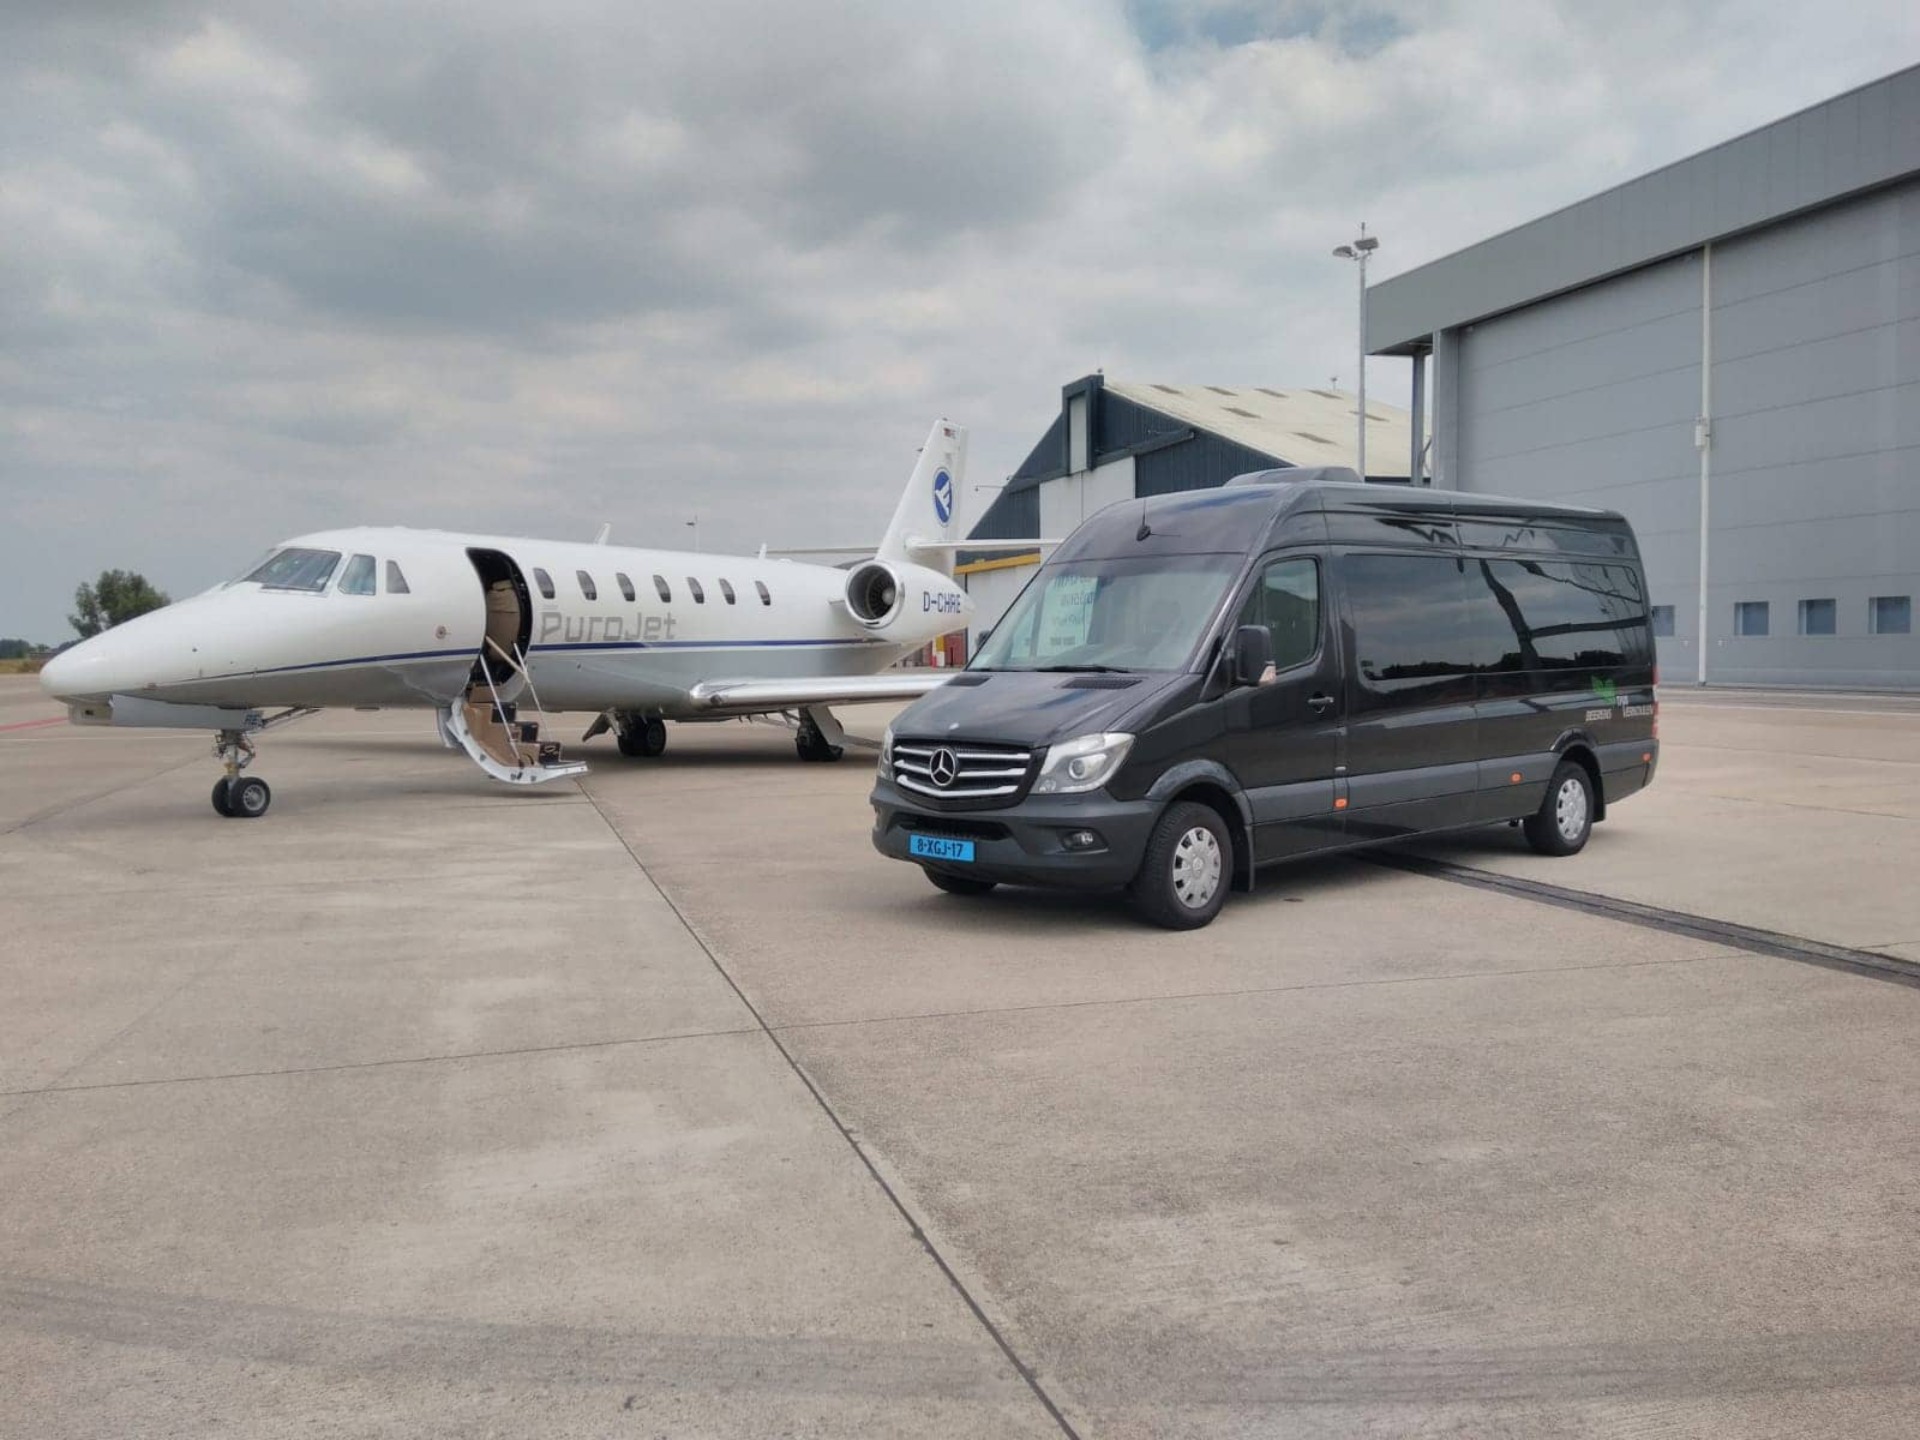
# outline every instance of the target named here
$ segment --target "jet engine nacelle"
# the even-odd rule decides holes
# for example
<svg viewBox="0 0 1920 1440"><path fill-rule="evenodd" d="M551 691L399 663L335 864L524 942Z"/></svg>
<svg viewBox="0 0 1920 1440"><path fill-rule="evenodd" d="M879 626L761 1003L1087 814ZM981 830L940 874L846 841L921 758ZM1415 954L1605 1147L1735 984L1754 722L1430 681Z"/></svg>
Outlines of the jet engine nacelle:
<svg viewBox="0 0 1920 1440"><path fill-rule="evenodd" d="M963 627L973 608L968 595L951 577L924 567L872 559L849 570L845 587L845 601L849 614L865 628L877 633L930 638Z"/></svg>

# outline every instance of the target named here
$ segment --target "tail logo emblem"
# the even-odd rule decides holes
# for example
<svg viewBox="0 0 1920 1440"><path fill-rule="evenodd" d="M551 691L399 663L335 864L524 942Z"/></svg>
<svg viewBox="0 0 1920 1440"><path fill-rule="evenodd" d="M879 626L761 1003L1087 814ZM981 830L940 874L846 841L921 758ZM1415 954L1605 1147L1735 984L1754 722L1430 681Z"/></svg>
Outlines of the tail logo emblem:
<svg viewBox="0 0 1920 1440"><path fill-rule="evenodd" d="M933 753L929 765L929 775L935 785L941 788L950 787L957 778L959 768L957 758L953 751L942 746Z"/></svg>
<svg viewBox="0 0 1920 1440"><path fill-rule="evenodd" d="M954 500L953 483L950 475L946 470L942 469L937 472L933 482L933 499L936 515L941 525L949 524L953 515Z"/></svg>

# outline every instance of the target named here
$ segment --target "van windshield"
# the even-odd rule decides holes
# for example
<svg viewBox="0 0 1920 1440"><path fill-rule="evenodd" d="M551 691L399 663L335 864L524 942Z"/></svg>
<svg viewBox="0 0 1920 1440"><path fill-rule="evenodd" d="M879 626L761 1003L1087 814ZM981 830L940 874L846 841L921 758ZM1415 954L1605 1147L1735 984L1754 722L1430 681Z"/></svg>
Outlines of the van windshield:
<svg viewBox="0 0 1920 1440"><path fill-rule="evenodd" d="M1172 671L1184 668L1245 558L1236 554L1199 554L1147 558L1073 561L1045 566L1023 592L979 650L970 670L1032 670L1065 669Z"/></svg>

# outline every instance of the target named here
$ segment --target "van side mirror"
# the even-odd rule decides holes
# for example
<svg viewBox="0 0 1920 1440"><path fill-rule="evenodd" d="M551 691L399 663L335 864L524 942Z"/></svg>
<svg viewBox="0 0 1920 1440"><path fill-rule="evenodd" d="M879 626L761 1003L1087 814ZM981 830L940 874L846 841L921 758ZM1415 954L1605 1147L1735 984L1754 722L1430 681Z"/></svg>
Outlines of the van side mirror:
<svg viewBox="0 0 1920 1440"><path fill-rule="evenodd" d="M1258 685L1272 666L1274 653L1271 630L1264 626L1242 625L1235 630L1233 639L1231 679L1235 686Z"/></svg>

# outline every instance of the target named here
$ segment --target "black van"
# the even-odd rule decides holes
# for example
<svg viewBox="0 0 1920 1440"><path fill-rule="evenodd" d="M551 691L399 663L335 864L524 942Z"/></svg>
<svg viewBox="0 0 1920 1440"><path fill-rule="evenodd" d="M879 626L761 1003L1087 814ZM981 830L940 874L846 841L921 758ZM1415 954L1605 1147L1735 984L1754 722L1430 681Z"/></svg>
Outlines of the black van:
<svg viewBox="0 0 1920 1440"><path fill-rule="evenodd" d="M962 673L900 714L882 744L873 837L881 853L920 865L939 889L973 896L1003 883L1125 889L1144 917L1174 929L1207 925L1232 886L1250 888L1257 868L1298 857L1434 832L1520 820L1534 849L1559 856L1578 852L1609 805L1647 785L1658 761L1654 657L1644 576L1631 527L1613 512L1357 482L1351 471L1288 469L1241 476L1221 489L1116 503L1084 522L1035 575Z"/></svg>

